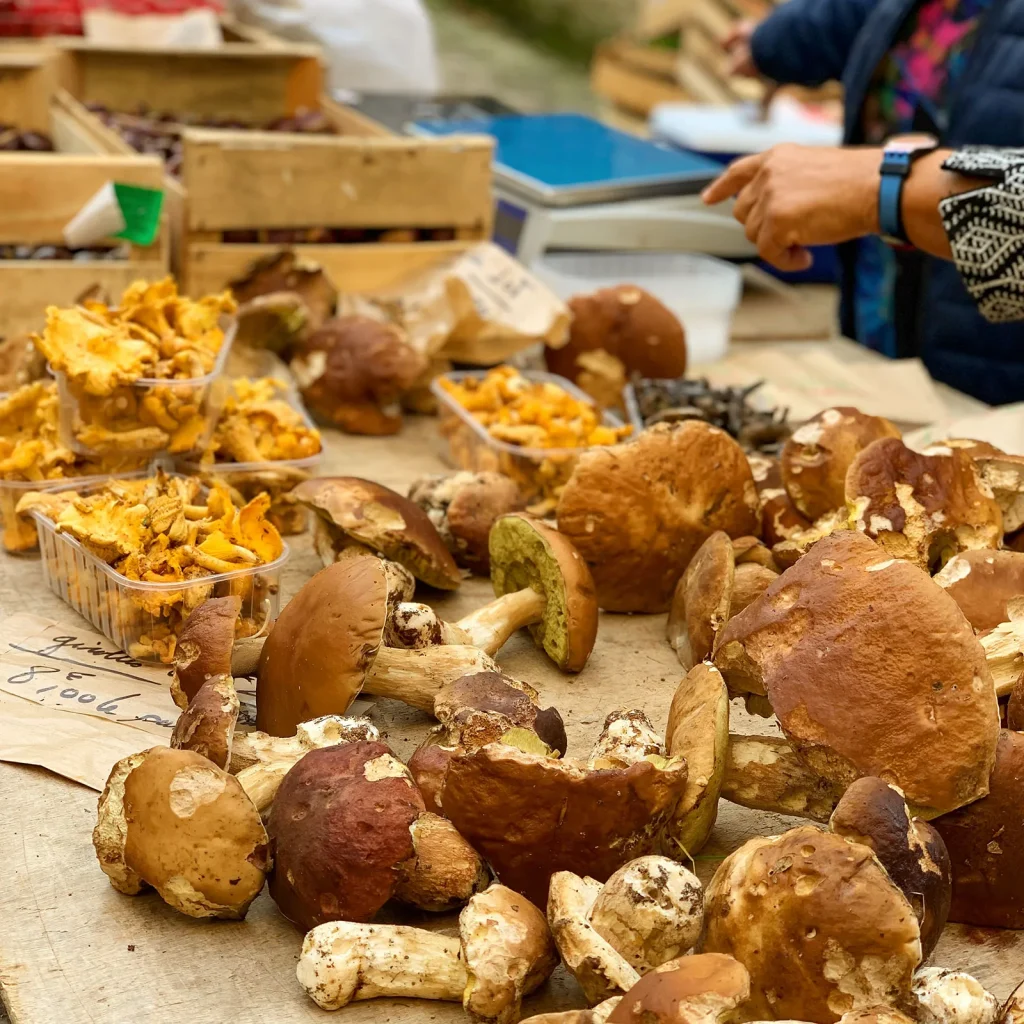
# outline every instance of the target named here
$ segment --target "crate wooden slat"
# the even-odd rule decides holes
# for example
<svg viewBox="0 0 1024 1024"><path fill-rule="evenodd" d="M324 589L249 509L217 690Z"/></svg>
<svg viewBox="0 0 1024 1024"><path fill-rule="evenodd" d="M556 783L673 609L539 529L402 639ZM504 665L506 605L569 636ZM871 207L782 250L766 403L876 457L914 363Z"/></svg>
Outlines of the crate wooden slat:
<svg viewBox="0 0 1024 1024"><path fill-rule="evenodd" d="M661 103L686 101L692 98L680 84L675 75L675 52L648 47L625 40L611 40L598 46L591 68L591 88L596 95L631 114L646 117L654 107Z"/></svg>
<svg viewBox="0 0 1024 1024"><path fill-rule="evenodd" d="M56 85L56 71L50 50L44 44L25 42L4 42L0 47L0 124L15 124L22 129L46 133L50 131L49 102Z"/></svg>

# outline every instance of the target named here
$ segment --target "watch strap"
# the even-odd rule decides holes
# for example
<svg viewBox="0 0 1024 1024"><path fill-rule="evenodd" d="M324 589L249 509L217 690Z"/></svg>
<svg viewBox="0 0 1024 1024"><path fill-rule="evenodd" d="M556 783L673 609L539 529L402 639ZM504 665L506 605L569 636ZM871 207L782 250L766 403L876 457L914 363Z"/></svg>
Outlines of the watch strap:
<svg viewBox="0 0 1024 1024"><path fill-rule="evenodd" d="M901 202L905 175L887 173L883 171L880 178L878 211L880 232L886 238L905 244L906 240L902 220Z"/></svg>

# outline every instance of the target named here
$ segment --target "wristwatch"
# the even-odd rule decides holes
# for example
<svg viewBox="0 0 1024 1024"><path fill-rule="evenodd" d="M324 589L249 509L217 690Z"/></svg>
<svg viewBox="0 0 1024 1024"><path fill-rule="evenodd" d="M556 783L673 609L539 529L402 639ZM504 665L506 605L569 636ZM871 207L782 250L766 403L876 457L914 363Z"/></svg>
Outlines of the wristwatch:
<svg viewBox="0 0 1024 1024"><path fill-rule="evenodd" d="M880 232L884 240L891 245L906 247L909 243L903 226L902 199L904 184L916 160L938 149L938 140L928 135L891 137L886 144L880 169L878 209Z"/></svg>

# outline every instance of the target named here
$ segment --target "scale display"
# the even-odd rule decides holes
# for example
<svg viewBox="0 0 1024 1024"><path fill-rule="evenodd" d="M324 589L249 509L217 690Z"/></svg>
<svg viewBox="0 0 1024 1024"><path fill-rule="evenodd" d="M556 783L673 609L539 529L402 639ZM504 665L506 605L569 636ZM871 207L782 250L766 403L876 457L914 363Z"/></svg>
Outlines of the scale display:
<svg viewBox="0 0 1024 1024"><path fill-rule="evenodd" d="M498 185L536 203L551 206L569 206L617 201L661 195L695 194L719 174L722 166L704 157L624 133L581 114L544 114L540 115L504 115L456 119L423 119L413 126L418 133L440 136L455 134L489 134L496 140L495 173Z"/></svg>

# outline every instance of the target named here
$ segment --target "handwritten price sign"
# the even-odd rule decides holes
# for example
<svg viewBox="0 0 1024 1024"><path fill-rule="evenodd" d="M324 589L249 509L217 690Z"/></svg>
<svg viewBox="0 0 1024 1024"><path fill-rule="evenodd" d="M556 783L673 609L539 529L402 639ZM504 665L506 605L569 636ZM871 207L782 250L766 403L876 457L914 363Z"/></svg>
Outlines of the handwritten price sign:
<svg viewBox="0 0 1024 1024"><path fill-rule="evenodd" d="M166 668L145 666L118 649L100 634L70 628L36 616L21 614L7 617L0 625L0 690L11 695L59 711L102 718L109 722L150 732L166 743L179 713L169 693L170 671Z"/></svg>

